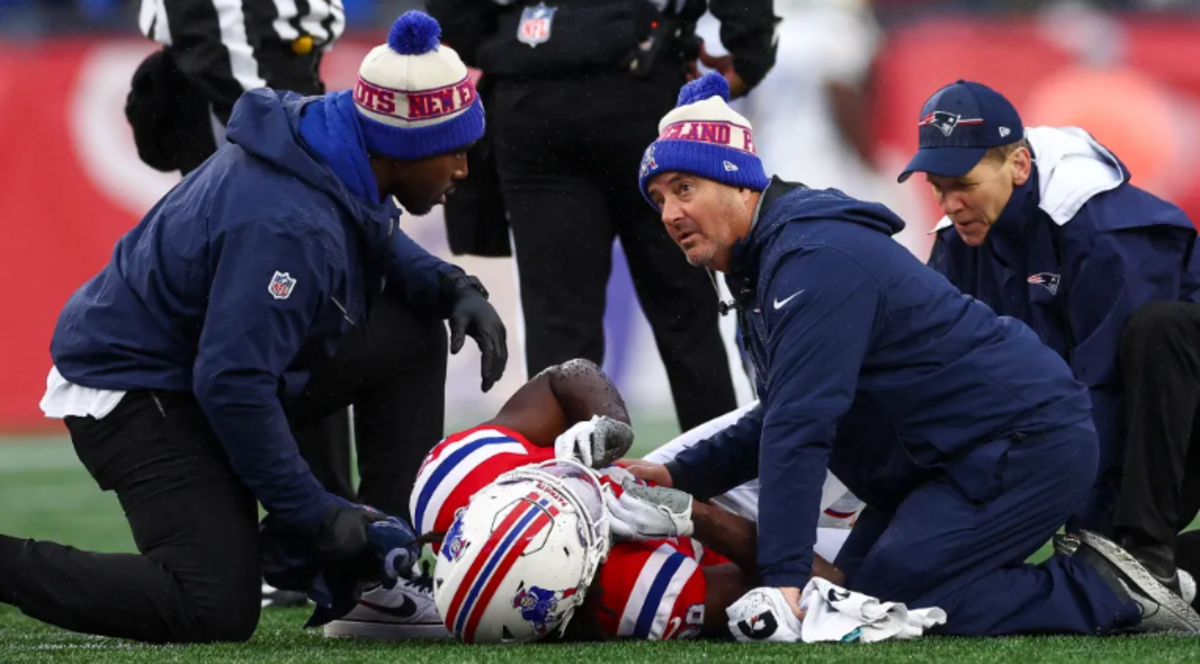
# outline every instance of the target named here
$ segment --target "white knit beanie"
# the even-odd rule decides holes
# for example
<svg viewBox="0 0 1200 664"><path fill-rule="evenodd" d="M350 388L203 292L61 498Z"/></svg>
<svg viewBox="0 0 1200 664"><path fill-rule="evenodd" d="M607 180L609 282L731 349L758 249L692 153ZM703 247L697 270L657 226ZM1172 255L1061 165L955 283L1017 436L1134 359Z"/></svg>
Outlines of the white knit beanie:
<svg viewBox="0 0 1200 664"><path fill-rule="evenodd" d="M766 189L770 182L757 155L750 122L727 105L730 95L728 81L718 72L710 72L704 76L686 84L681 89L676 108L667 113L659 123L659 138L645 150L639 172L639 185L648 202L657 208L650 197L647 188L653 178L661 173L671 172L689 173L737 187L745 187L758 191Z"/></svg>
<svg viewBox="0 0 1200 664"><path fill-rule="evenodd" d="M386 44L375 47L363 60L354 92L354 99L367 148L370 153L400 159L416 159L450 152L467 146L482 138L484 131L484 111L466 67L453 49L439 43L440 27L434 18L415 9L404 14L393 24Z"/></svg>

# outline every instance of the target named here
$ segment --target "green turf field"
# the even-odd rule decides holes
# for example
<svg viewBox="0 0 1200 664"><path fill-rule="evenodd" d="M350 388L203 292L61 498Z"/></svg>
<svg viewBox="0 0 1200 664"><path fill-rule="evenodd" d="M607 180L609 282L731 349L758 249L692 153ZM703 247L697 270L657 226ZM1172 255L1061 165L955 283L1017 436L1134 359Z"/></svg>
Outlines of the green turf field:
<svg viewBox="0 0 1200 664"><path fill-rule="evenodd" d="M39 624L8 607L0 607L0 663L67 661L108 662L166 662L183 661L272 663L277 662L358 662L382 664L484 662L535 664L566 661L608 663L724 662L907 662L939 660L949 662L1019 662L1064 661L1089 663L1200 660L1200 640L1180 638L1046 638L966 639L930 638L910 643L862 645L744 645L721 643L623 643L563 646L552 645L511 648L470 647L440 643L380 643L322 639L319 630L301 631L307 612L299 609L266 609L257 635L249 644L175 647L154 647L74 634ZM10 535L52 539L84 548L105 551L132 551L130 536L114 496L102 493L79 464L65 438L29 438L0 443L0 532ZM644 446L661 443L675 433L670 425L648 426L644 418L640 432Z"/></svg>

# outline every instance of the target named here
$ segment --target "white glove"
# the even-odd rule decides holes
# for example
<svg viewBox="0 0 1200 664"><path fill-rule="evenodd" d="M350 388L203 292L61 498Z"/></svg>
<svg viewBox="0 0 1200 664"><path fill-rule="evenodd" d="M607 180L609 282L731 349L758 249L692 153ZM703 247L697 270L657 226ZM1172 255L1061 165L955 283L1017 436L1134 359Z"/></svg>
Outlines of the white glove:
<svg viewBox="0 0 1200 664"><path fill-rule="evenodd" d="M626 481L637 482L639 479L624 467L615 465L610 465L598 471L601 476L608 479L611 484L618 486L622 486Z"/></svg>
<svg viewBox="0 0 1200 664"><path fill-rule="evenodd" d="M801 642L802 624L788 604L781 590L771 587L761 587L749 591L727 609L728 625L733 636L740 642Z"/></svg>
<svg viewBox="0 0 1200 664"><path fill-rule="evenodd" d="M640 541L671 537L690 536L695 531L692 519L692 499L690 495L679 490L663 487L654 487L638 483L633 478L623 481L621 497L606 493L606 502L612 517L611 524L612 534L619 540L633 540Z"/></svg>
<svg viewBox="0 0 1200 664"><path fill-rule="evenodd" d="M634 432L628 424L603 416L593 416L591 420L577 423L555 439L555 458L576 460L589 467L597 469L605 467L626 454L632 445L634 438Z"/></svg>

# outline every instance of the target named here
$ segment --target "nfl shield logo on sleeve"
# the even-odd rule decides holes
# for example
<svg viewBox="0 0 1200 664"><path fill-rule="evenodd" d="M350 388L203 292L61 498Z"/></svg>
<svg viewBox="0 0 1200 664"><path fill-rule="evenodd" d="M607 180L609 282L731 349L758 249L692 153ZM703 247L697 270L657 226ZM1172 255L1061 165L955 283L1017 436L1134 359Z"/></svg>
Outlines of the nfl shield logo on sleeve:
<svg viewBox="0 0 1200 664"><path fill-rule="evenodd" d="M518 40L533 47L548 40L551 36L552 20L557 8L553 7L547 7L544 2L540 2L536 7L526 7L523 11L517 32Z"/></svg>
<svg viewBox="0 0 1200 664"><path fill-rule="evenodd" d="M275 272L268 286L268 290L275 300L280 300L287 299L291 295L297 280L291 277L289 273L276 271Z"/></svg>

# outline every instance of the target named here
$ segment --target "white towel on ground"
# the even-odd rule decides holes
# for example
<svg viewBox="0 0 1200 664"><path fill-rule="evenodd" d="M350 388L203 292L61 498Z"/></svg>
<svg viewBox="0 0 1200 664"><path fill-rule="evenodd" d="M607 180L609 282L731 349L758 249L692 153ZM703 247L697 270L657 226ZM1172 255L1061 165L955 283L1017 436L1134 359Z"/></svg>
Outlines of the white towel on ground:
<svg viewBox="0 0 1200 664"><path fill-rule="evenodd" d="M937 607L909 609L902 603L887 602L859 593L846 590L822 578L813 578L804 588L801 598L801 608L806 612L802 625L802 640L807 643L830 641L860 641L869 643L892 639L911 639L919 637L929 628L945 623L947 618L945 611Z"/></svg>
<svg viewBox="0 0 1200 664"><path fill-rule="evenodd" d="M848 591L824 579L817 578L809 581L801 594L801 607L806 612L802 622L797 620L779 589L766 587L753 589L727 609L729 630L739 642L859 642L870 643L891 639L902 640L921 637L927 629L946 622L946 612L936 607L909 610L903 603L884 602L860 593Z"/></svg>

